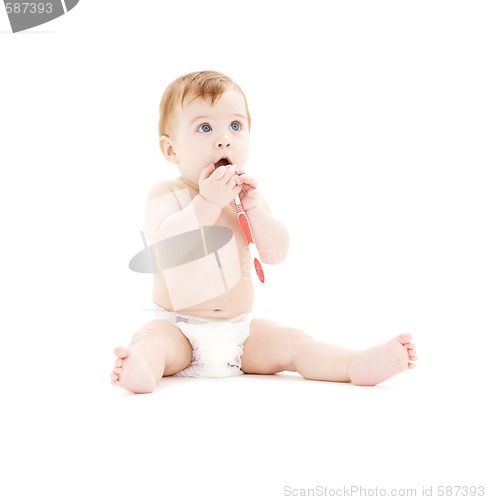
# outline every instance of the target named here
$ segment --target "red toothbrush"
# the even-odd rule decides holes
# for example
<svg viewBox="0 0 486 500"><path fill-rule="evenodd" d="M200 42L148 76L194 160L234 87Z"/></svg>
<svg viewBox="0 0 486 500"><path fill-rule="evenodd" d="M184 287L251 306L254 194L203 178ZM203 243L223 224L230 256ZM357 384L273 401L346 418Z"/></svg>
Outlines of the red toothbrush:
<svg viewBox="0 0 486 500"><path fill-rule="evenodd" d="M262 267L259 254L256 246L254 240L249 220L238 195L235 196L235 201L239 222L241 226L247 242L250 253L253 260L253 264L257 275L261 283L264 284L265 280L264 272Z"/></svg>

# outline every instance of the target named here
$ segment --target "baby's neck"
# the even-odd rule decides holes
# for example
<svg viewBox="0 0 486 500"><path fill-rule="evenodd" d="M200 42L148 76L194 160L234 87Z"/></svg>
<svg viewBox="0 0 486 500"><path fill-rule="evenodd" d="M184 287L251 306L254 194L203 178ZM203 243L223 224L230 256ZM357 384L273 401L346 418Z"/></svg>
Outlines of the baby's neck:
<svg viewBox="0 0 486 500"><path fill-rule="evenodd" d="M182 184L196 191L197 192L199 192L199 186L188 180L182 177L177 178L177 180Z"/></svg>

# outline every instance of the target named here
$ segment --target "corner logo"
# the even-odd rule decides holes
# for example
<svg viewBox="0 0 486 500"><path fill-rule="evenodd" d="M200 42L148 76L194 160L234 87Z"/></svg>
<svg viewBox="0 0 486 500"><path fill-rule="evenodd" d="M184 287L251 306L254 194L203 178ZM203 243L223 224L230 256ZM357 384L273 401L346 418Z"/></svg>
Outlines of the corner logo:
<svg viewBox="0 0 486 500"><path fill-rule="evenodd" d="M13 33L32 28L46 23L65 14L78 4L80 0L41 0L26 2L13 2L4 0L6 10Z"/></svg>

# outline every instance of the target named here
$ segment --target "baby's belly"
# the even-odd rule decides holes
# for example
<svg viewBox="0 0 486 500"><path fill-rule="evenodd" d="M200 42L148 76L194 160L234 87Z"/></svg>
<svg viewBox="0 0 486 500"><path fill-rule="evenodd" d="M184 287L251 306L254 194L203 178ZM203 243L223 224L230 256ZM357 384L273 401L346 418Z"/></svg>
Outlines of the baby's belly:
<svg viewBox="0 0 486 500"><path fill-rule="evenodd" d="M232 318L251 311L253 305L254 293L252 282L250 258L246 243L239 227L228 227L229 224L224 226L204 228L202 240L200 230L177 235L174 245L171 240L167 240L157 247L156 256L160 264L158 273L154 274L153 302L164 309L202 317L219 318Z"/></svg>
<svg viewBox="0 0 486 500"><path fill-rule="evenodd" d="M225 292L200 303L191 305L184 308L175 309L173 305L164 282L160 278L160 276L154 275L153 303L167 310L176 310L184 314L201 317L225 319L230 319L249 312L252 310L254 298L254 291L251 279L248 277L243 278L233 287Z"/></svg>
<svg viewBox="0 0 486 500"><path fill-rule="evenodd" d="M193 224L182 228L180 232L157 243L154 256L158 266L158 272L154 274L153 302L166 310L197 316L213 318L232 318L251 311L253 305L254 295L252 280L251 260L244 235L239 224L234 207L227 206L213 226L198 226Z"/></svg>

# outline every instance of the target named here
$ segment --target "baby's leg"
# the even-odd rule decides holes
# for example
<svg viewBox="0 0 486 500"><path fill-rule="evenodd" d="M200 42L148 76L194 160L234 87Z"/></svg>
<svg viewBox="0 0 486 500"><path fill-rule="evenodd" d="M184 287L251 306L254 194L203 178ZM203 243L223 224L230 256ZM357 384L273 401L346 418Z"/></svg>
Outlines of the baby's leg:
<svg viewBox="0 0 486 500"><path fill-rule="evenodd" d="M410 334L404 334L395 338L388 342L364 351L353 350L316 341L300 330L284 327L266 320L253 320L251 327L251 332L244 346L244 353L242 357L242 370L247 373L271 374L287 370L297 372L307 379L341 382L351 382L357 385L375 385L409 368L416 367L409 361L414 361L416 357Z"/></svg>
<svg viewBox="0 0 486 500"><path fill-rule="evenodd" d="M162 377L171 375L185 368L190 364L192 357L192 347L190 343L178 328L165 320L155 319L145 324L133 337L129 348L119 347L114 350L117 357L112 375L112 383L125 388L135 393L145 393L152 392Z"/></svg>
<svg viewBox="0 0 486 500"><path fill-rule="evenodd" d="M318 342L302 331L292 328L284 327L271 321L258 319L251 322L250 335L244 345L244 352L242 358L242 370L247 373L270 374L286 371L298 372L304 377L309 379L342 382L349 382L347 371L350 364L356 355L357 351Z"/></svg>

